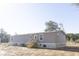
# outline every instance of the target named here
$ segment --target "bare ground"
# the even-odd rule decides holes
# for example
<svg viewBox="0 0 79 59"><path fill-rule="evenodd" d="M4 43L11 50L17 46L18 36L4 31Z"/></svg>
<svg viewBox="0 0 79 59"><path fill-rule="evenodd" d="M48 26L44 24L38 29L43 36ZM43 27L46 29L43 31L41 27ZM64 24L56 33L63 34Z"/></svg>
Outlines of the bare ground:
<svg viewBox="0 0 79 59"><path fill-rule="evenodd" d="M76 43L70 43L68 42L66 47L62 48L54 49L45 49L31 48L22 47L14 46L10 46L7 44L0 44L0 56L79 56L79 43L74 44Z"/></svg>

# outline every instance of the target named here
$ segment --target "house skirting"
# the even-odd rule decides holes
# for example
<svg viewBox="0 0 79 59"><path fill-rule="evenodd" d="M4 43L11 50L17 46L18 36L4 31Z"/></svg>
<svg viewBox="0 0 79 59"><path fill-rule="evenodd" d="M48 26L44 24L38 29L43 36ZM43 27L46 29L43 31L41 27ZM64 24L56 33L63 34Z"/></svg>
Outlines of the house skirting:
<svg viewBox="0 0 79 59"><path fill-rule="evenodd" d="M38 43L38 47L41 48L56 48L56 43Z"/></svg>
<svg viewBox="0 0 79 59"><path fill-rule="evenodd" d="M64 47L67 45L65 43L56 43L56 46L57 48Z"/></svg>
<svg viewBox="0 0 79 59"><path fill-rule="evenodd" d="M38 43L38 47L41 48L56 48L65 47L67 45L63 43ZM16 45L20 46L24 43L10 43L10 45L13 45L18 46ZM26 43L26 45L27 45L27 44Z"/></svg>
<svg viewBox="0 0 79 59"><path fill-rule="evenodd" d="M38 47L41 48L56 48L65 47L67 45L64 43L38 43Z"/></svg>

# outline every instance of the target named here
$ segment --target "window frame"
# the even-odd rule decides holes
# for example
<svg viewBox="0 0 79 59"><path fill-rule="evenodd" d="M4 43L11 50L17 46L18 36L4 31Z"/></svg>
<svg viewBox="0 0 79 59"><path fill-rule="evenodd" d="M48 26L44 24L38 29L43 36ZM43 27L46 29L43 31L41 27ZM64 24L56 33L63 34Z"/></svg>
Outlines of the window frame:
<svg viewBox="0 0 79 59"><path fill-rule="evenodd" d="M39 39L41 42L44 38L44 35L43 34L39 34ZM41 38L43 39L40 39Z"/></svg>
<svg viewBox="0 0 79 59"><path fill-rule="evenodd" d="M34 39L36 40L38 36L37 34L34 34Z"/></svg>

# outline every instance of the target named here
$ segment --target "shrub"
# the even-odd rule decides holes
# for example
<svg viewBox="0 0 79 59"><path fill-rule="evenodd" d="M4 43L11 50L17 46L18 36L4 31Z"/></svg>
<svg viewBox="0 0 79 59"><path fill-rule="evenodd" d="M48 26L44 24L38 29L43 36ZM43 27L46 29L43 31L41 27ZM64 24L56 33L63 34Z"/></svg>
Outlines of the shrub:
<svg viewBox="0 0 79 59"><path fill-rule="evenodd" d="M79 43L79 39L74 42Z"/></svg>
<svg viewBox="0 0 79 59"><path fill-rule="evenodd" d="M26 47L26 45L25 44L21 44L22 47Z"/></svg>
<svg viewBox="0 0 79 59"><path fill-rule="evenodd" d="M27 43L27 47L30 48L36 48L37 46L37 42L31 41Z"/></svg>

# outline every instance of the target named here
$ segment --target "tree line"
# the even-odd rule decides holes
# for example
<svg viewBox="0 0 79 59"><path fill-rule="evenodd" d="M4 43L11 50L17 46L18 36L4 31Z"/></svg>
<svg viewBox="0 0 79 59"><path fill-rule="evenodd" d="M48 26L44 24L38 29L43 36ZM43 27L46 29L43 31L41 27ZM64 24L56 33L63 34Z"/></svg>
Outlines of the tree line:
<svg viewBox="0 0 79 59"><path fill-rule="evenodd" d="M78 43L79 39L79 33L73 34L75 33L67 33L66 36L67 40L70 41L77 41Z"/></svg>

